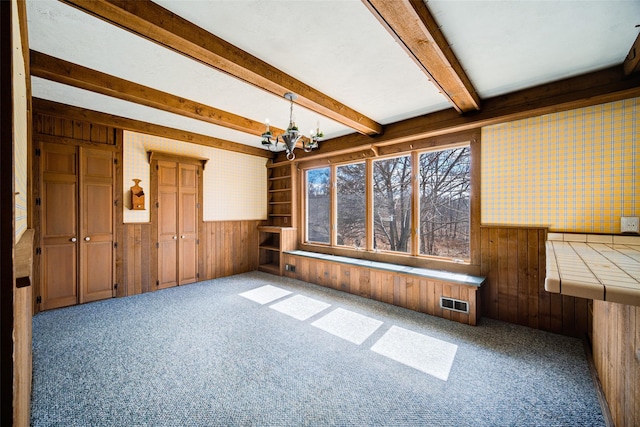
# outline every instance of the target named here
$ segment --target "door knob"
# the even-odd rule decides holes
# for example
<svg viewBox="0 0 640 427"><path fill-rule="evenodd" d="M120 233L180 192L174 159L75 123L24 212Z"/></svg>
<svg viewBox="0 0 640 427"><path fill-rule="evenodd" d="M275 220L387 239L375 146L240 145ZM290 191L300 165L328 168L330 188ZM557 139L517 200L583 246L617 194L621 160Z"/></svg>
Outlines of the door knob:
<svg viewBox="0 0 640 427"><path fill-rule="evenodd" d="M181 235L181 238L184 239L185 237L185 235Z"/></svg>
<svg viewBox="0 0 640 427"><path fill-rule="evenodd" d="M173 239L176 240L177 238L177 236L173 236Z"/></svg>
<svg viewBox="0 0 640 427"><path fill-rule="evenodd" d="M83 239L86 241L90 241L91 240L89 236L88 236Z"/></svg>
<svg viewBox="0 0 640 427"><path fill-rule="evenodd" d="M76 237L73 237L69 240L72 242L76 242L77 241Z"/></svg>

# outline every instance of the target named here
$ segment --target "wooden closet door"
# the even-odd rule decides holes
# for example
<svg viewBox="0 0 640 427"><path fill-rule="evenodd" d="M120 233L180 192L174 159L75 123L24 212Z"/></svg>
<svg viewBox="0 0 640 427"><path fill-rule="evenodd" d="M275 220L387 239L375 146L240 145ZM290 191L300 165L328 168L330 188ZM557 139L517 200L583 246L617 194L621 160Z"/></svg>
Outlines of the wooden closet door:
<svg viewBox="0 0 640 427"><path fill-rule="evenodd" d="M178 163L165 161L157 161L157 168L158 224L158 288L166 288L178 285Z"/></svg>
<svg viewBox="0 0 640 427"><path fill-rule="evenodd" d="M80 148L81 192L82 208L80 214L81 233L80 246L80 303L113 297L114 249L113 193L114 173L113 152L98 149Z"/></svg>
<svg viewBox="0 0 640 427"><path fill-rule="evenodd" d="M78 180L76 147L56 144L43 143L41 150L41 192L40 203L42 207L41 220L41 260L42 308L45 310L77 304L78 300L77 281L78 235L77 231L78 217Z"/></svg>
<svg viewBox="0 0 640 427"><path fill-rule="evenodd" d="M198 178L199 170L197 166L188 164L179 164L179 191L178 222L180 235L178 252L179 260L179 274L178 285L196 282L198 269L198 252L197 248L198 240Z"/></svg>

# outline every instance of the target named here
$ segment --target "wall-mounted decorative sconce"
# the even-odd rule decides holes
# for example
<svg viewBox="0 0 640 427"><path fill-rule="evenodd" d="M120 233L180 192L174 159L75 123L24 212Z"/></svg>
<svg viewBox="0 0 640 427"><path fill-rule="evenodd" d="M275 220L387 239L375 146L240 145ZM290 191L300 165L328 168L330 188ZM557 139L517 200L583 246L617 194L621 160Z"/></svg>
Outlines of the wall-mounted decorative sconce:
<svg viewBox="0 0 640 427"><path fill-rule="evenodd" d="M145 210L145 197L143 189L139 185L140 179L133 179L135 185L131 187L131 210Z"/></svg>

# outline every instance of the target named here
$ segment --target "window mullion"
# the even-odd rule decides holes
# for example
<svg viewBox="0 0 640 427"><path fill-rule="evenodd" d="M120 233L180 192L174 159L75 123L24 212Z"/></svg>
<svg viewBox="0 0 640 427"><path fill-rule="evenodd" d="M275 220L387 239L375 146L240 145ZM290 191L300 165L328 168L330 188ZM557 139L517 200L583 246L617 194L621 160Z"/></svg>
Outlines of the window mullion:
<svg viewBox="0 0 640 427"><path fill-rule="evenodd" d="M337 246L337 200L336 169L336 165L330 165L330 179L329 183L330 187L330 204L330 221L329 219L330 227L330 246Z"/></svg>
<svg viewBox="0 0 640 427"><path fill-rule="evenodd" d="M420 198L419 185L419 153L415 151L411 153L411 170L412 174L411 201L411 255L415 256L419 255L419 236L420 214L420 203L419 196Z"/></svg>
<svg viewBox="0 0 640 427"><path fill-rule="evenodd" d="M365 230L366 238L366 251L373 251L373 236L374 232L373 227L373 160L369 158L365 161L366 166L365 168L366 180L365 197L366 205L365 216L366 232Z"/></svg>

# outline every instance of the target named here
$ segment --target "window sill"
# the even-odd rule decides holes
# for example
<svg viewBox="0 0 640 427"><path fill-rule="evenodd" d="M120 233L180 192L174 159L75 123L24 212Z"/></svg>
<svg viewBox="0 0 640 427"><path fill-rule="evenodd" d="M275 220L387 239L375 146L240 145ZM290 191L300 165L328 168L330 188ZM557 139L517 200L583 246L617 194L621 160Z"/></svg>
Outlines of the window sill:
<svg viewBox="0 0 640 427"><path fill-rule="evenodd" d="M444 258L421 256L415 256L393 252L377 251L367 251L363 249L356 249L348 247L331 246L327 245L307 243L300 243L299 249L305 251L314 252L322 254L340 256L362 260L395 264L411 267L444 270L457 273L480 276L480 266L465 262L454 261L450 259Z"/></svg>

